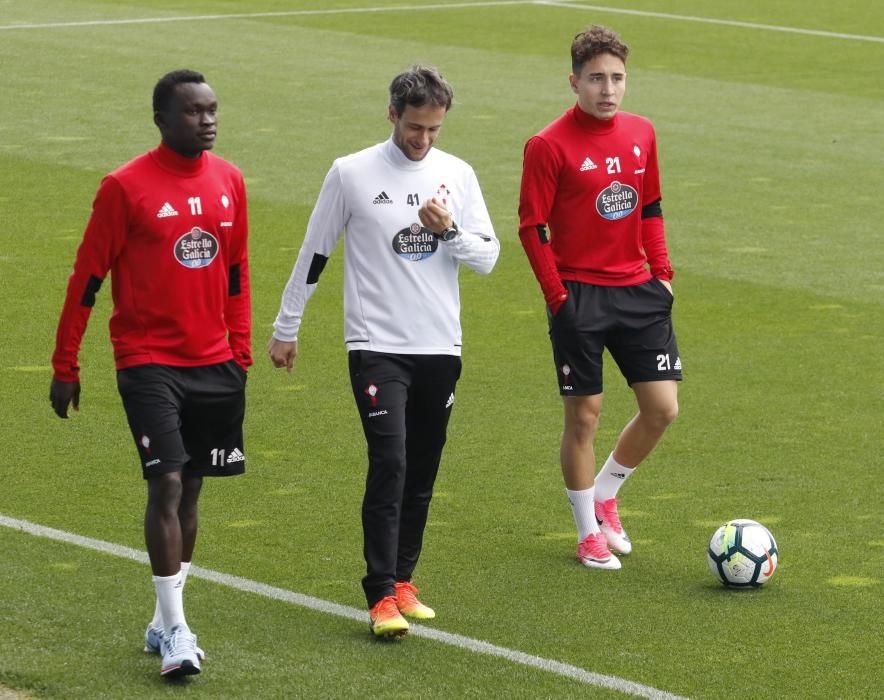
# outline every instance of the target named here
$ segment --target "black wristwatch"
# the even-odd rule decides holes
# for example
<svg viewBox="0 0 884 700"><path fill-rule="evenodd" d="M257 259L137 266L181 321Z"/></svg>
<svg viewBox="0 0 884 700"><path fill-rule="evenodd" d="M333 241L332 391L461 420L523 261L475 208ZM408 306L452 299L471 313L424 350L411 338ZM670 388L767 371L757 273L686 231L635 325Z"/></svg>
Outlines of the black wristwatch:
<svg viewBox="0 0 884 700"><path fill-rule="evenodd" d="M438 238L445 242L449 242L455 239L460 235L460 231L457 226L453 221L452 225L444 230L438 234Z"/></svg>

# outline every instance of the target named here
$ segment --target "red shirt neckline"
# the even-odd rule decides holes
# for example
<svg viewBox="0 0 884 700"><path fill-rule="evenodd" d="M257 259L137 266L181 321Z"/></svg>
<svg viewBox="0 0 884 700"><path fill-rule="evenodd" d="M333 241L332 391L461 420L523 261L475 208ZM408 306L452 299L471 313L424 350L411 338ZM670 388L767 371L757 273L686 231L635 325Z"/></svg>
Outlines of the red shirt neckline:
<svg viewBox="0 0 884 700"><path fill-rule="evenodd" d="M193 176L200 174L208 161L205 151L201 153L199 157L195 158L188 158L178 153L162 142L161 142L157 148L151 151L151 155L160 167L180 175Z"/></svg>
<svg viewBox="0 0 884 700"><path fill-rule="evenodd" d="M579 104L575 104L572 110L573 117L579 126L592 132L601 134L611 132L617 127L619 112L614 114L611 119L603 120L596 118L582 110Z"/></svg>

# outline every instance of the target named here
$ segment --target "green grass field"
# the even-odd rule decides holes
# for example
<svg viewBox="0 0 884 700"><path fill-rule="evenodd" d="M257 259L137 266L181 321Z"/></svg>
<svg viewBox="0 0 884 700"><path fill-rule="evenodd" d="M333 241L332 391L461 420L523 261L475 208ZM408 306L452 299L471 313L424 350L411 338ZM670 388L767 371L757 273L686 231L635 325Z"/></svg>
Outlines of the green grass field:
<svg viewBox="0 0 884 700"><path fill-rule="evenodd" d="M157 659L141 652L141 634L154 606L149 568L143 563L0 526L0 688L30 698L623 697L623 692L558 673L554 661L665 693L696 698L884 698L882 457L884 402L884 208L880 191L884 151L884 5L870 0L711 3L698 0L608 0L605 10L575 3L334 0L13 2L0 0L0 280L2 291L0 515L142 551L143 484L116 390L108 331L110 285L102 291L83 345L82 410L67 422L54 418L47 400L55 328L71 264L101 175L157 143L149 99L157 77L183 65L204 71L221 101L218 153L240 165L249 184L255 365L249 380L246 477L205 485L196 566L362 610L360 509L366 452L348 384L341 312L342 249L333 257L307 310L295 374L274 373L262 351L322 178L334 158L387 138L386 90L392 75L416 60L436 63L455 86L456 102L437 145L474 165L504 248L490 277L462 273L465 365L416 582L438 616L429 628L461 637L412 636L395 645L374 642L363 622L193 577L187 582L187 614L209 656L202 675L179 684L161 681ZM568 45L573 34L593 21L616 27L632 48L625 108L654 119L661 154L667 234L675 267L676 321L686 378L680 389L681 416L658 449L623 490L621 512L636 546L620 572L589 571L574 562L575 530L558 469L560 415L541 295L514 232L524 140L570 105ZM780 571L758 591L727 592L706 569L705 545L718 524L735 516L757 519L771 527L781 550ZM611 366L597 452L604 458L634 403ZM464 637L548 660L548 671L447 643Z"/></svg>

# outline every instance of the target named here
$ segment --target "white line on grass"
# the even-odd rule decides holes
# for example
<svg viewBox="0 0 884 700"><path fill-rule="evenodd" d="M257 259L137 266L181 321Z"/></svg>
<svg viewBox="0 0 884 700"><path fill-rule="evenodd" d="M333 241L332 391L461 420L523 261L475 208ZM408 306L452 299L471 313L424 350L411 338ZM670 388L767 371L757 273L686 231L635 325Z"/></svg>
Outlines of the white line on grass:
<svg viewBox="0 0 884 700"><path fill-rule="evenodd" d="M680 697L645 685L612 676L595 673L572 665L510 649L479 640L418 625L412 625L409 632L413 636L419 636L469 651L502 658L508 661L535 668L587 684L641 697L663 700L685 700ZM193 565L187 576L201 578L231 588L321 612L365 623L368 619L365 611L232 575ZM127 547L51 528L0 514L0 525L33 535L71 544L147 564L147 553Z"/></svg>
<svg viewBox="0 0 884 700"><path fill-rule="evenodd" d="M580 9L619 14L710 24L789 33L830 38L884 43L884 37L876 36L851 34L764 24L732 20L709 18L621 8L616 8L578 3L565 2L558 0L533 0L533 4L551 6L572 9Z"/></svg>
<svg viewBox="0 0 884 700"><path fill-rule="evenodd" d="M115 20L96 20L0 25L1 30L60 28L95 26L104 26L174 22L227 20L228 19L253 19L283 17L354 14L447 9L457 9L531 4L531 0L486 0L473 2L409 5L378 7L325 9L321 10L302 10L255 12L205 15L175 16L119 19Z"/></svg>
<svg viewBox="0 0 884 700"><path fill-rule="evenodd" d="M181 16L134 18L111 20L90 20L63 22L31 23L0 25L0 30L42 29L163 23L168 22L209 21L235 19L258 19L262 18L375 13L473 8L520 5L545 5L570 9L579 9L690 22L696 22L830 38L884 43L884 37L841 33L730 20L592 5L573 3L555 0L481 0L475 2L443 3L377 7L279 11Z"/></svg>

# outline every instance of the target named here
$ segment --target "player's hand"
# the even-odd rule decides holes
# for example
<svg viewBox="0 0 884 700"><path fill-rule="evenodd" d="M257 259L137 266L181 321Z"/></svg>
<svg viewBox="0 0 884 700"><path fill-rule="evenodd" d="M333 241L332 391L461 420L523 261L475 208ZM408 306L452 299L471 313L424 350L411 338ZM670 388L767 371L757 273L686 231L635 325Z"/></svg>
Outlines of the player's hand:
<svg viewBox="0 0 884 700"><path fill-rule="evenodd" d="M275 368L286 368L287 372L291 374L298 352L298 345L297 341L281 341L272 336L267 347L269 358Z"/></svg>
<svg viewBox="0 0 884 700"><path fill-rule="evenodd" d="M427 201L425 201L418 211L419 218L424 227L436 234L438 234L453 226L453 221L452 216L446 207L434 197Z"/></svg>
<svg viewBox="0 0 884 700"><path fill-rule="evenodd" d="M557 328L561 329L574 328L576 325L576 312L575 303L572 299L572 295L568 294L565 299L558 304L554 309L551 304L549 307L551 317L553 322Z"/></svg>
<svg viewBox="0 0 884 700"><path fill-rule="evenodd" d="M552 302L548 304L549 309L552 315L552 316L556 316L561 308L570 297L570 294L565 290L560 297Z"/></svg>
<svg viewBox="0 0 884 700"><path fill-rule="evenodd" d="M61 418L68 419L68 408L71 404L73 409L79 411L80 387L80 381L69 382L52 379L50 387L49 400L55 413Z"/></svg>

